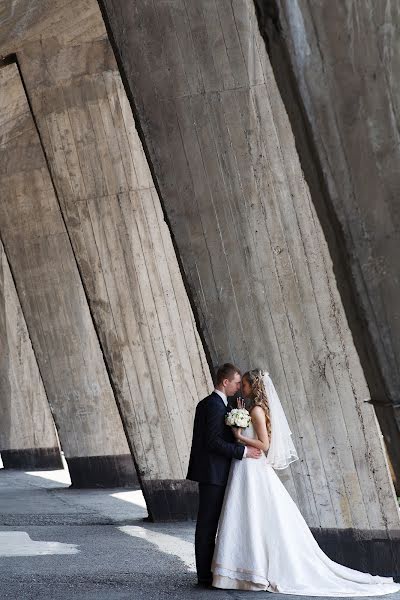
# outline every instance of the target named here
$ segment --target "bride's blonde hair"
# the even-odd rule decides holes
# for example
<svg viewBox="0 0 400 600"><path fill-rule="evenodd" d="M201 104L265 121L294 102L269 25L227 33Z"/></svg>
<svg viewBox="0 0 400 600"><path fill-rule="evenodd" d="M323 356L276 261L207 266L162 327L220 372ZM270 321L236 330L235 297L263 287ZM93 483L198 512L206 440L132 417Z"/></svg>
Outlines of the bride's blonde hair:
<svg viewBox="0 0 400 600"><path fill-rule="evenodd" d="M271 424L269 404L263 380L264 371L259 370L252 370L246 372L243 376L247 381L251 387L251 389L249 412L255 406L261 406L265 413L267 430L269 438L271 438Z"/></svg>

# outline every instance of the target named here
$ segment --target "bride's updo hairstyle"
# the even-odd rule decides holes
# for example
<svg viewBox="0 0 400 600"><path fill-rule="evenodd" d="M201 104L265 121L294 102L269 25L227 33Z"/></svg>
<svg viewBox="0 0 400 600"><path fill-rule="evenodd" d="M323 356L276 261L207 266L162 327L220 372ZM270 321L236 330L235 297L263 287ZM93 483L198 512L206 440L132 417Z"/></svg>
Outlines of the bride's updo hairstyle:
<svg viewBox="0 0 400 600"><path fill-rule="evenodd" d="M269 404L263 380L264 372L259 369L248 371L242 377L247 380L251 388L251 394L249 398L250 402L249 411L251 411L254 406L261 406L265 413L267 429L269 438L271 438L271 425Z"/></svg>

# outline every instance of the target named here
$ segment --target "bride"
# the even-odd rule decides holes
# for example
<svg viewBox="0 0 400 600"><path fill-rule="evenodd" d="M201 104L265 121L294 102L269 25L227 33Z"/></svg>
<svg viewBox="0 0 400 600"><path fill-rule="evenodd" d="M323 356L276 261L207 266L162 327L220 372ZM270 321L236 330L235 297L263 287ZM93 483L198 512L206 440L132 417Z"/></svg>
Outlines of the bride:
<svg viewBox="0 0 400 600"><path fill-rule="evenodd" d="M330 560L319 547L300 512L273 469L284 469L298 457L291 438L291 433L276 391L268 373L257 370L246 372L242 379L242 392L250 401L251 424L244 430L234 428L235 438L246 445L261 449L265 454L258 460L232 461L221 514L212 565L214 588L278 592L288 594L320 596L362 596L383 595L400 590L400 584L394 583L393 578L376 576L350 569Z"/></svg>

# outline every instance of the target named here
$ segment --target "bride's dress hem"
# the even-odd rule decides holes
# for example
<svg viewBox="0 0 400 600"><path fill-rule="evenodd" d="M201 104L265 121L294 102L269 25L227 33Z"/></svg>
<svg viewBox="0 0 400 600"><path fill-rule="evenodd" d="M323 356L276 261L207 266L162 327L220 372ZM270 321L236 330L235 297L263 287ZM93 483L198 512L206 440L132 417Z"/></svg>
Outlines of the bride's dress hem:
<svg viewBox="0 0 400 600"><path fill-rule="evenodd" d="M223 589L240 589L262 591L271 591L269 581L254 572L243 569L230 569L218 564L212 564L213 578L213 587L217 587ZM274 591L278 591L275 588Z"/></svg>
<svg viewBox="0 0 400 600"><path fill-rule="evenodd" d="M324 591L320 590L317 592L309 589L299 590L299 588L293 589L284 589L277 585L271 583L263 577L242 569L233 571L224 567L214 565L213 570L213 575L212 586L219 589L223 589L245 591L260 591L312 597L320 597L325 595ZM399 592L399 585L390 578L385 578L389 581L374 584L377 586L382 585L381 591L376 588L363 592L358 591L357 596L362 597L381 596ZM328 591L329 597L354 597L354 590L347 592L336 592Z"/></svg>

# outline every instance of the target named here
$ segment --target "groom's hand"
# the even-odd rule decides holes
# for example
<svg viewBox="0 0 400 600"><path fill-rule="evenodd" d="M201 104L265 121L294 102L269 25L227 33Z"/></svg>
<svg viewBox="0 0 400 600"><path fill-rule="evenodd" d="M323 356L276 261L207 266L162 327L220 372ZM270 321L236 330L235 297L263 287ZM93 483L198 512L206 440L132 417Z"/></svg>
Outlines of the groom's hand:
<svg viewBox="0 0 400 600"><path fill-rule="evenodd" d="M238 439L239 441L242 430L241 428L232 426L231 428L234 436L236 439L237 441Z"/></svg>
<svg viewBox="0 0 400 600"><path fill-rule="evenodd" d="M257 448L251 446L247 446L247 451L245 459L246 458L260 458L261 456L261 450Z"/></svg>

